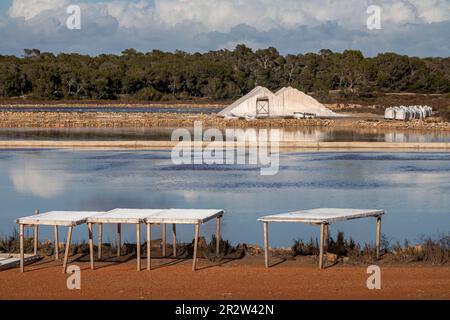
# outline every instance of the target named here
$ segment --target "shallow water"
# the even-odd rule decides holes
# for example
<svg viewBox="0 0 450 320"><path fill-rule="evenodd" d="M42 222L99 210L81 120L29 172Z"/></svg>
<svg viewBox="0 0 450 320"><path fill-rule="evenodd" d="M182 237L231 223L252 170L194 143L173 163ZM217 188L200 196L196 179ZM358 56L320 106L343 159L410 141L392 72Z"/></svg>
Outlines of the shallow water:
<svg viewBox="0 0 450 320"><path fill-rule="evenodd" d="M450 132L440 131L413 131L365 129L357 129L353 130L334 128L302 127L304 128L292 128L278 129L280 140L285 141L342 142L356 141L377 142L450 142ZM175 128L67 128L63 129L27 128L25 129L0 129L0 140L11 140L15 139L24 140L153 140L158 141L171 139L171 135Z"/></svg>
<svg viewBox="0 0 450 320"><path fill-rule="evenodd" d="M186 113L191 113L200 114L198 113L209 114L216 113L222 110L222 108L208 108L194 107L190 108L182 107L184 108L172 107L89 107L85 106L75 107L70 107L64 106L66 107L0 107L0 112L70 112L68 113L77 112L89 112L120 113L177 113L181 114Z"/></svg>
<svg viewBox="0 0 450 320"><path fill-rule="evenodd" d="M262 244L262 226L256 219L263 215L310 208L321 207L382 208L387 212L383 220L382 231L391 242L407 238L415 242L423 235L435 236L450 230L450 154L430 153L403 153L399 154L377 153L289 153L280 155L280 172L274 176L261 176L258 166L240 165L191 165L177 166L171 163L170 151L79 151L54 150L0 150L0 233L10 234L15 226L13 219L30 214L38 207L42 212L50 210L106 210L118 207L141 208L222 208L227 211L222 225L224 238L235 244L241 242ZM294 238L307 239L318 236L318 227L300 224L270 224L270 243L275 246L290 246ZM338 223L331 226L333 236L339 229L360 242L373 242L375 238L375 219L363 219ZM181 226L178 231L180 240L191 241L194 230L192 226ZM87 229L84 225L75 230L75 240L87 240ZM201 233L209 237L215 230L214 224L210 223L201 227ZM125 227L125 238L129 241L135 241L133 227ZM53 229L42 227L40 232L41 238L52 237ZM114 237L114 226L107 226L105 239L111 241ZM155 238L160 232L155 230Z"/></svg>

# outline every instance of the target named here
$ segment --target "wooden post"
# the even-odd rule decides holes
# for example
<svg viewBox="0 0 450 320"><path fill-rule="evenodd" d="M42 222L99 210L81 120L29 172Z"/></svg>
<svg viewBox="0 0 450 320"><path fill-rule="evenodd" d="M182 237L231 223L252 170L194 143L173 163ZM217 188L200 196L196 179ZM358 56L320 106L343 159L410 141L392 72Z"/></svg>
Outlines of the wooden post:
<svg viewBox="0 0 450 320"><path fill-rule="evenodd" d="M37 255L38 247L38 226L36 223L34 226L34 255ZM35 215L39 215L39 210L35 210Z"/></svg>
<svg viewBox="0 0 450 320"><path fill-rule="evenodd" d="M172 239L173 253L173 257L176 258L177 256L177 250L176 233L176 224L172 224Z"/></svg>
<svg viewBox="0 0 450 320"><path fill-rule="evenodd" d="M221 217L217 217L216 222L216 256L219 256L220 250L220 233Z"/></svg>
<svg viewBox="0 0 450 320"><path fill-rule="evenodd" d="M162 224L162 256L165 257L166 255L166 224Z"/></svg>
<svg viewBox="0 0 450 320"><path fill-rule="evenodd" d="M147 223L147 270L151 270L151 224L149 223Z"/></svg>
<svg viewBox="0 0 450 320"><path fill-rule="evenodd" d="M380 252L381 228L381 216L378 216L377 219L376 237L376 251L377 259L380 259Z"/></svg>
<svg viewBox="0 0 450 320"><path fill-rule="evenodd" d="M324 239L325 225L323 222L320 227L321 227L320 232L320 240L319 247L320 245L319 262L319 268L322 269L323 269L323 263L324 245Z"/></svg>
<svg viewBox="0 0 450 320"><path fill-rule="evenodd" d="M194 247L193 260L192 271L195 271L196 269L196 264L198 248L198 244L199 230L199 224L196 224L195 226L195 230Z"/></svg>
<svg viewBox="0 0 450 320"><path fill-rule="evenodd" d="M99 223L98 226L98 259L101 260L102 258L102 235L103 227L102 223Z"/></svg>
<svg viewBox="0 0 450 320"><path fill-rule="evenodd" d="M88 223L89 242L90 262L90 266L93 271L94 269L94 253L93 236L92 223Z"/></svg>
<svg viewBox="0 0 450 320"><path fill-rule="evenodd" d="M22 224L20 224L20 270L23 274L24 270L24 225Z"/></svg>
<svg viewBox="0 0 450 320"><path fill-rule="evenodd" d="M265 262L265 267L268 268L269 268L269 246L268 229L268 222L263 222L264 228L264 244Z"/></svg>
<svg viewBox="0 0 450 320"><path fill-rule="evenodd" d="M121 253L121 223L117 224L116 241L116 245L117 257L120 257Z"/></svg>
<svg viewBox="0 0 450 320"><path fill-rule="evenodd" d="M55 260L58 260L59 258L59 242L58 231L58 227L56 224L54 227L54 244L55 256Z"/></svg>
<svg viewBox="0 0 450 320"><path fill-rule="evenodd" d="M325 227L324 242L325 240L324 249L324 250L325 255L328 251L329 241L329 224L326 224Z"/></svg>
<svg viewBox="0 0 450 320"><path fill-rule="evenodd" d="M137 241L136 245L137 263L137 271L140 271L141 269L141 252L140 235L140 223L137 223L136 226L136 241Z"/></svg>
<svg viewBox="0 0 450 320"><path fill-rule="evenodd" d="M64 258L63 267L63 273L66 273L67 267L68 259L70 248L71 239L72 235L73 226L69 226L68 232L66 245Z"/></svg>

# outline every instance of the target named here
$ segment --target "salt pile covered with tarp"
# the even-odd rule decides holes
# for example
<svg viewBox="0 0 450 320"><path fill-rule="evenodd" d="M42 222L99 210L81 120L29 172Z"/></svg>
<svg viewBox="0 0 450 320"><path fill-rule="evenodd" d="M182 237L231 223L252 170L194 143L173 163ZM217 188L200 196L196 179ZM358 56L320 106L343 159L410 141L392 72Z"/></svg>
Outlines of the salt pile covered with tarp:
<svg viewBox="0 0 450 320"><path fill-rule="evenodd" d="M323 117L334 117L339 116L312 97L292 87L285 87L275 93L264 87L258 86L246 95L239 99L228 107L217 114L225 118L242 117L293 117L300 118Z"/></svg>
<svg viewBox="0 0 450 320"><path fill-rule="evenodd" d="M426 106L419 105L409 106L405 106L400 106L390 107L385 110L384 118L390 120L401 120L424 119L432 115L432 107L425 105Z"/></svg>

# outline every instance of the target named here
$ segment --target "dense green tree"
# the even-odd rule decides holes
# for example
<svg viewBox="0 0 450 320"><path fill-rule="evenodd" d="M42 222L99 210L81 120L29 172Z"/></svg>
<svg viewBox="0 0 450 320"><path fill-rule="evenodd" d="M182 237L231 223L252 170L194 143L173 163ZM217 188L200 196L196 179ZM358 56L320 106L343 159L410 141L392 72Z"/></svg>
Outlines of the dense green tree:
<svg viewBox="0 0 450 320"><path fill-rule="evenodd" d="M24 57L0 56L0 97L26 96L42 99L115 99L123 95L144 100L159 100L200 98L219 99L232 99L244 95L257 85L265 86L272 90L276 90L284 86L292 86L306 92L316 92L326 95L331 90L339 90L346 94L366 94L372 91L434 93L450 93L450 58L421 58L404 56L393 53L384 53L372 58L365 58L360 51L352 50L336 53L326 49L320 50L318 54L312 53L282 56L274 47L254 51L244 45L239 45L232 51L224 49L205 53L167 52L156 50L143 54L132 48L124 50L121 55L101 55L93 57L77 54L67 54L63 53L56 55L35 49L24 49Z"/></svg>

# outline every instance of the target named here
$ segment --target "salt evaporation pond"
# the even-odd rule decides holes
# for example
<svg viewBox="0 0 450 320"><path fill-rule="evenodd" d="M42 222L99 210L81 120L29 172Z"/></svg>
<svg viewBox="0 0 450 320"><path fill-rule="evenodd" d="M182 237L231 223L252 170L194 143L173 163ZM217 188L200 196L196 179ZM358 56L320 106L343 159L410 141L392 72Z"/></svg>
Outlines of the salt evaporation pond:
<svg viewBox="0 0 450 320"><path fill-rule="evenodd" d="M397 129L393 130L379 129L348 129L328 127L302 127L298 128L278 128L281 141L299 141L342 142L360 141L371 142L450 142L450 131L416 130L408 130L402 131ZM0 140L151 140L155 141L170 140L173 132L176 128L26 128L20 129L0 128ZM191 127L186 129L193 131Z"/></svg>
<svg viewBox="0 0 450 320"><path fill-rule="evenodd" d="M280 172L274 176L261 176L259 167L244 165L173 165L168 151L82 151L54 150L0 150L0 234L10 235L15 225L13 220L18 217L31 214L38 207L41 211L54 210L106 210L116 208L223 208L227 210L223 222L223 237L235 244L241 242L262 244L262 226L256 220L259 216L292 210L320 207L385 208L387 213L383 221L382 231L391 242L407 238L415 243L422 235L433 236L450 232L450 153L280 153ZM270 228L271 244L275 246L291 246L293 238L307 239L318 236L318 228L300 224L273 224ZM333 236L339 229L360 242L373 242L375 235L375 221L371 219L362 219L332 225ZM181 241L192 241L193 226L179 227L179 236ZM87 227L75 228L75 241L87 240ZM200 231L209 238L215 230L214 224L206 224ZM105 240L114 241L114 226L107 226ZM129 227L125 229L125 240L134 241L134 229ZM51 238L53 230L42 228L39 236Z"/></svg>

